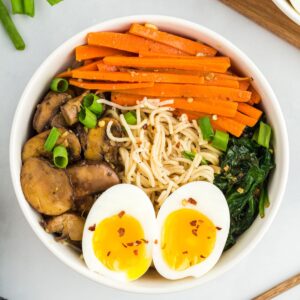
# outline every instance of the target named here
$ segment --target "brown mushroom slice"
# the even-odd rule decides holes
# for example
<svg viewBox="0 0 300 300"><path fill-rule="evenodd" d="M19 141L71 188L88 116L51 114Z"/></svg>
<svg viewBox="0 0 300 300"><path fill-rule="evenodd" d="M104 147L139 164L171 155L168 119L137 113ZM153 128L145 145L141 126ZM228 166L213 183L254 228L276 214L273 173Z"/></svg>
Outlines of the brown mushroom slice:
<svg viewBox="0 0 300 300"><path fill-rule="evenodd" d="M77 212L82 216L87 216L90 210L97 198L97 196L95 195L90 195L83 197L74 199L73 204L73 210Z"/></svg>
<svg viewBox="0 0 300 300"><path fill-rule="evenodd" d="M119 149L118 143L109 139L106 133L108 122L112 121L111 131L114 136L118 137L122 137L122 127L120 123L116 120L112 118L105 117L98 122L99 127L94 128L89 130L87 134L86 147L84 155L87 160L104 160L109 163L118 163L118 147Z"/></svg>
<svg viewBox="0 0 300 300"><path fill-rule="evenodd" d="M86 162L82 162L82 163L68 167L66 170L72 184L75 198L79 198L98 193L103 191L114 185L119 183L120 181L118 176L111 167L104 163L100 163L88 164Z"/></svg>
<svg viewBox="0 0 300 300"><path fill-rule="evenodd" d="M80 111L82 103L84 96L88 94L88 92L86 92L81 95L75 98L71 99L60 108L61 110L61 112L66 122L69 126L71 126L78 122L78 114Z"/></svg>
<svg viewBox="0 0 300 300"><path fill-rule="evenodd" d="M74 129L74 131L80 142L82 150L85 151L87 142L87 135L88 129L85 129L83 125L81 123L77 123Z"/></svg>
<svg viewBox="0 0 300 300"><path fill-rule="evenodd" d="M56 114L52 119L50 123L50 127L52 128L53 127L60 128L64 127L68 127L68 125L65 120L61 112L60 112Z"/></svg>
<svg viewBox="0 0 300 300"><path fill-rule="evenodd" d="M45 97L43 101L39 104L37 105L37 109L34 116L33 123L33 127L37 132L41 132L48 126L51 121L52 118L56 115L59 110L60 106L67 102L70 98L71 96L67 93L58 93L51 91L45 96Z"/></svg>
<svg viewBox="0 0 300 300"><path fill-rule="evenodd" d="M44 157L49 159L52 157L52 153L45 150L44 147L45 142L51 130L47 130L33 137L26 142L23 148L22 153L22 160L24 161L31 157ZM56 145L64 145L68 149L69 155L70 160L75 161L80 159L81 150L81 146L79 141L76 135L70 130L63 128L57 128L61 132L61 136L57 139Z"/></svg>
<svg viewBox="0 0 300 300"><path fill-rule="evenodd" d="M82 240L83 230L85 222L85 219L73 213L64 213L64 214L50 218L50 219L44 222L44 227L46 231L45 232L58 234L61 238L65 239L69 239L73 241L80 241Z"/></svg>
<svg viewBox="0 0 300 300"><path fill-rule="evenodd" d="M31 206L39 212L46 215L59 215L67 211L72 207L73 191L69 179L64 170L54 168L50 163L45 160L38 158L28 158L24 163L21 170L21 183L23 192L26 199Z"/></svg>

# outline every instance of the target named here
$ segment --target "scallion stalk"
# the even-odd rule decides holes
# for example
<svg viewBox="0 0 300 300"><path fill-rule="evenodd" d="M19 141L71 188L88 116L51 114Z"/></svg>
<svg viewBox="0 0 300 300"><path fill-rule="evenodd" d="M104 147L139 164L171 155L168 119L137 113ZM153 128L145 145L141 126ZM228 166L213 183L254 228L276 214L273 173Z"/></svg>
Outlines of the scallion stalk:
<svg viewBox="0 0 300 300"><path fill-rule="evenodd" d="M53 127L50 132L44 144L44 149L49 152L53 149L58 139L61 134L59 130L55 127Z"/></svg>
<svg viewBox="0 0 300 300"><path fill-rule="evenodd" d="M208 141L209 141L213 138L214 134L214 132L210 122L210 118L208 117L204 117L199 119L198 120L198 124L200 128L204 139Z"/></svg>
<svg viewBox="0 0 300 300"><path fill-rule="evenodd" d="M136 125L137 123L136 113L132 111L130 111L124 114L125 121L126 119L127 124L132 125Z"/></svg>
<svg viewBox="0 0 300 300"><path fill-rule="evenodd" d="M23 0L11 0L11 2L12 10L13 14L24 14L24 11Z"/></svg>
<svg viewBox="0 0 300 300"><path fill-rule="evenodd" d="M64 1L62 0L47 0L48 3L52 6L53 6L59 3L60 2Z"/></svg>
<svg viewBox="0 0 300 300"><path fill-rule="evenodd" d="M64 92L68 90L69 84L67 80L63 78L54 78L51 83L50 85L50 89L53 91L58 92Z"/></svg>
<svg viewBox="0 0 300 300"><path fill-rule="evenodd" d="M95 114L85 107L83 107L80 111L78 115L78 118L81 123L87 128L95 128L97 124L97 117Z"/></svg>
<svg viewBox="0 0 300 300"><path fill-rule="evenodd" d="M215 134L213 138L212 145L213 146L218 149L222 151L226 151L229 139L229 134L225 132L217 130L216 130Z"/></svg>
<svg viewBox="0 0 300 300"><path fill-rule="evenodd" d="M103 107L102 103L98 103L97 100L100 99L98 96L92 93L90 93L85 96L83 100L83 106L87 108L92 112L98 115L99 116L101 115L103 111Z"/></svg>
<svg viewBox="0 0 300 300"><path fill-rule="evenodd" d="M68 153L66 148L62 146L56 146L53 151L53 161L55 166L59 168L66 168L68 164Z"/></svg>
<svg viewBox="0 0 300 300"><path fill-rule="evenodd" d="M27 15L31 17L34 17L35 13L35 9L34 0L23 0L24 8L24 13Z"/></svg>
<svg viewBox="0 0 300 300"><path fill-rule="evenodd" d="M269 148L269 144L270 142L272 129L271 128L269 125L261 121L260 124L257 139L257 143L262 146L266 148Z"/></svg>

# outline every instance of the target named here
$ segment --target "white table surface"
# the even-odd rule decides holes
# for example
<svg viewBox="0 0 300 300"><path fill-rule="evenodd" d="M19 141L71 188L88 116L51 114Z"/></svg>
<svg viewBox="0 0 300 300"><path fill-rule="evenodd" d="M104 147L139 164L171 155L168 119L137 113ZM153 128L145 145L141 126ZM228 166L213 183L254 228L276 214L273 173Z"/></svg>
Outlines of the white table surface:
<svg viewBox="0 0 300 300"><path fill-rule="evenodd" d="M57 6L52 8L44 1L36 1L36 16L33 20L20 15L14 18L27 43L27 50L19 53L13 49L0 26L0 92L1 106L0 129L0 276L0 296L10 299L34 300L39 299L128 299L132 300L167 299L234 299L249 299L300 271L300 200L299 177L300 162L299 158L300 148L300 51L215 0L100 0L66 0ZM66 39L92 24L115 17L144 13L169 15L184 18L202 24L226 37L247 54L258 66L270 82L278 98L287 122L291 148L291 161L289 181L283 203L271 228L253 252L234 268L218 279L199 287L175 294L155 296L131 294L111 289L86 279L66 266L50 253L38 239L27 223L18 205L10 179L8 153L9 135L14 112L23 89L34 71L49 54ZM300 299L300 285L277 299Z"/></svg>

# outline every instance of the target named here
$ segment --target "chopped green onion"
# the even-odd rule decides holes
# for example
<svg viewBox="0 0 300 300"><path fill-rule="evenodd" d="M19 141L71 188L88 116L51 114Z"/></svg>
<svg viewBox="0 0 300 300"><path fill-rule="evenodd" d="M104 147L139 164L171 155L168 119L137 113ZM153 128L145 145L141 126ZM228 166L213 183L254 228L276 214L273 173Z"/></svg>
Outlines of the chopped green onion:
<svg viewBox="0 0 300 300"><path fill-rule="evenodd" d="M229 139L229 134L225 132L217 130L216 130L212 143L213 146L218 149L222 151L226 151Z"/></svg>
<svg viewBox="0 0 300 300"><path fill-rule="evenodd" d="M65 147L61 146L56 146L53 151L53 161L55 166L59 168L66 168L68 164L68 153Z"/></svg>
<svg viewBox="0 0 300 300"><path fill-rule="evenodd" d="M60 2L64 1L62 0L47 0L50 5L53 6L59 3Z"/></svg>
<svg viewBox="0 0 300 300"><path fill-rule="evenodd" d="M84 107L80 110L80 111L78 115L79 120L85 127L90 128L95 128L97 124L97 116L92 112L88 109Z"/></svg>
<svg viewBox="0 0 300 300"><path fill-rule="evenodd" d="M204 165L208 165L208 161L204 158L202 156L201 164Z"/></svg>
<svg viewBox="0 0 300 300"><path fill-rule="evenodd" d="M188 151L183 151L182 153L183 157L192 161L194 160L196 154L192 152Z"/></svg>
<svg viewBox="0 0 300 300"><path fill-rule="evenodd" d="M24 14L23 0L11 0L11 2L12 10L13 14Z"/></svg>
<svg viewBox="0 0 300 300"><path fill-rule="evenodd" d="M137 123L136 113L132 111L128 111L130 112L125 113L124 117L126 121L129 125L136 125Z"/></svg>
<svg viewBox="0 0 300 300"><path fill-rule="evenodd" d="M6 31L14 45L17 50L24 50L25 48L25 44L22 38L16 28L15 25L12 20L7 9L2 0L0 0L0 20L2 23Z"/></svg>
<svg viewBox="0 0 300 300"><path fill-rule="evenodd" d="M67 80L63 78L54 78L51 83L50 85L50 89L53 91L58 92L64 92L68 90L69 84Z"/></svg>
<svg viewBox="0 0 300 300"><path fill-rule="evenodd" d="M24 6L24 10L25 14L31 17L34 17L35 11L34 0L23 0Z"/></svg>
<svg viewBox="0 0 300 300"><path fill-rule="evenodd" d="M61 134L59 130L55 127L53 127L50 132L44 144L44 149L49 152L53 149L58 139Z"/></svg>
<svg viewBox="0 0 300 300"><path fill-rule="evenodd" d="M83 106L87 108L92 112L98 115L98 116L102 114L103 110L103 106L102 103L98 103L97 100L100 99L98 96L92 93L91 93L87 95L86 95L83 100Z"/></svg>
<svg viewBox="0 0 300 300"><path fill-rule="evenodd" d="M208 117L205 117L198 119L198 124L202 132L203 136L204 139L208 141L209 141L213 138L214 134L214 132L210 122L210 118Z"/></svg>
<svg viewBox="0 0 300 300"><path fill-rule="evenodd" d="M257 143L262 146L266 148L269 148L269 145L271 137L271 131L272 133L271 127L267 124L261 121L260 124L257 139Z"/></svg>

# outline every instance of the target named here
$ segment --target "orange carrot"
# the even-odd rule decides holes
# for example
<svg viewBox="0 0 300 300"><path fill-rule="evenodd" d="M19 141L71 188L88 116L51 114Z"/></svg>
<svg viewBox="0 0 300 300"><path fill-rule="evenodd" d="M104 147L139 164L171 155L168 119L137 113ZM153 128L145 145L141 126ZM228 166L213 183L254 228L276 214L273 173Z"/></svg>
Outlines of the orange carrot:
<svg viewBox="0 0 300 300"><path fill-rule="evenodd" d="M154 97L195 97L203 99L215 99L228 100L242 102L247 102L251 96L251 92L246 91L242 91L235 89L225 87L207 86L187 84L170 84L156 83L153 87L149 88L145 88L137 89L133 92L124 90L123 93L130 93L138 95Z"/></svg>
<svg viewBox="0 0 300 300"><path fill-rule="evenodd" d="M182 55L171 54L159 52L155 52L146 50L142 51L139 51L139 57L168 57L175 58L186 57ZM197 58L195 57L193 56L193 58Z"/></svg>
<svg viewBox="0 0 300 300"><path fill-rule="evenodd" d="M182 98L174 98L174 103L169 106L181 110L186 110L192 112L211 114L215 114L224 116L233 117L235 116L237 109L237 103L228 101L220 100L216 100L212 99L206 100L195 98L191 103L190 99ZM111 98L112 102L117 103L124 106L128 106L135 105L139 101L143 99L143 96L133 95L135 94L129 95L124 95L122 91L119 93L113 93ZM160 97L160 101L166 100L171 98L164 97Z"/></svg>
<svg viewBox="0 0 300 300"><path fill-rule="evenodd" d="M218 86L227 87L238 89L239 87L239 82L235 80L220 79L214 78L216 79L210 80L205 79L204 81L204 85Z"/></svg>
<svg viewBox="0 0 300 300"><path fill-rule="evenodd" d="M255 104L256 104L260 103L261 99L261 97L259 93L252 87L254 86L250 86L249 91L253 92L252 93L250 101Z"/></svg>
<svg viewBox="0 0 300 300"><path fill-rule="evenodd" d="M96 61L86 65L84 65L78 68L71 70L60 73L55 76L58 77L62 77L60 78L67 77L72 77L72 74L73 70L79 71L96 71L98 69L97 66L100 62L101 61Z"/></svg>
<svg viewBox="0 0 300 300"><path fill-rule="evenodd" d="M172 34L154 29L138 24L132 24L129 31L132 34L146 38L175 48L192 55L196 55L199 53L203 55L212 56L216 54L217 50L198 42Z"/></svg>
<svg viewBox="0 0 300 300"><path fill-rule="evenodd" d="M238 111L244 113L244 114L257 120L261 117L262 113L262 111L248 104L244 103L239 103L238 106Z"/></svg>
<svg viewBox="0 0 300 300"><path fill-rule="evenodd" d="M244 130L246 126L246 125L240 123L232 119L219 116L218 117L216 120L210 119L213 121L211 121L213 125L216 125L222 128L226 131L237 137L240 137Z"/></svg>
<svg viewBox="0 0 300 300"><path fill-rule="evenodd" d="M114 72L118 71L118 68L116 66L112 66L104 64L103 61L100 61L97 65L97 67L98 71L103 72Z"/></svg>
<svg viewBox="0 0 300 300"><path fill-rule="evenodd" d="M93 80L115 81L128 82L153 82L176 83L184 83L199 84L203 84L203 77L194 76L190 75L183 75L166 73L146 72L134 72L136 71L128 72L109 72L87 71L72 71L72 78L77 78Z"/></svg>
<svg viewBox="0 0 300 300"><path fill-rule="evenodd" d="M140 37L130 34L126 33L104 32L93 32L88 34L87 39L89 45L100 46L108 47L120 50L136 53L147 50L147 51L151 51L157 53L161 53L160 52L169 54L182 55L189 55L182 51L172 47L159 43Z"/></svg>
<svg viewBox="0 0 300 300"><path fill-rule="evenodd" d="M84 66L89 65L92 63L93 63L93 59L86 59L88 60L84 60L83 63Z"/></svg>
<svg viewBox="0 0 300 300"><path fill-rule="evenodd" d="M121 90L126 90L142 88L147 88L153 86L153 83L149 82L150 83L109 83L97 82L79 81L74 79L70 79L69 81L70 85L72 85L83 89L94 90L108 91Z"/></svg>
<svg viewBox="0 0 300 300"><path fill-rule="evenodd" d="M240 81L239 84L239 88L240 90L244 90L244 91L248 90L249 86L250 86L250 82L248 81Z"/></svg>
<svg viewBox="0 0 300 300"><path fill-rule="evenodd" d="M79 61L90 59L99 58L107 56L118 55L129 55L126 52L115 49L104 47L100 47L85 45L81 46L79 46L75 48L75 52L76 60Z"/></svg>
<svg viewBox="0 0 300 300"><path fill-rule="evenodd" d="M219 72L225 72L230 66L230 61L228 57L202 57L197 59L188 57L178 58L174 58L160 57L156 58L146 57L129 57L113 56L103 58L105 63L111 65L128 67L143 68L168 68L188 70L193 70Z"/></svg>
<svg viewBox="0 0 300 300"><path fill-rule="evenodd" d="M239 112L238 111L233 119L234 120L247 126L251 127L255 126L256 122L257 124L258 119L253 118Z"/></svg>

